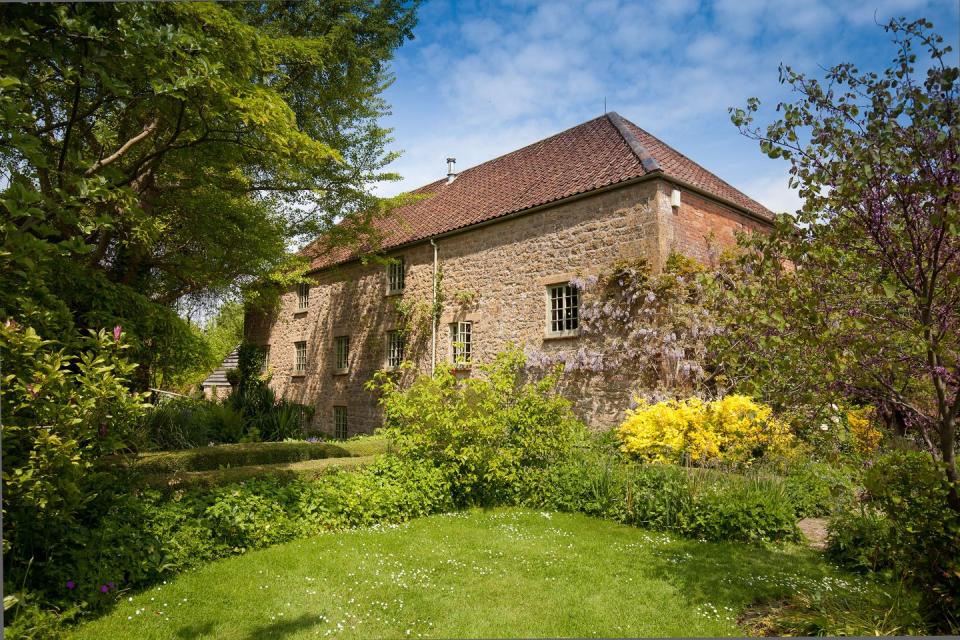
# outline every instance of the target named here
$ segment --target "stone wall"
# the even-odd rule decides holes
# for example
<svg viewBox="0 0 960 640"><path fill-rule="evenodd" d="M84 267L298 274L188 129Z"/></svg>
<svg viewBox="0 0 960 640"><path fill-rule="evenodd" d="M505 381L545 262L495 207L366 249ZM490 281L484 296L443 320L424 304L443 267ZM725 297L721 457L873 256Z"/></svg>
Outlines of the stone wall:
<svg viewBox="0 0 960 640"><path fill-rule="evenodd" d="M720 245L732 242L732 228L751 226L746 218L725 207L684 191L679 212L670 207L670 185L660 180L649 180L604 191L437 240L444 304L437 332L437 362L451 362L450 323L459 320L473 321L473 362L488 362L511 342L522 348L548 352L576 350L577 338L546 337L547 285L569 281L573 276L599 273L619 259L646 256L656 267L673 249L706 259L706 236L712 234ZM247 340L269 345L273 387L286 398L316 406L313 429L331 434L333 430L333 406L347 406L349 434L369 432L381 423L375 395L364 384L386 364L386 331L408 328L407 358L414 363L414 370L403 373L410 380L417 372L429 373L431 364L431 308L433 280L433 246L425 242L387 254L405 258L407 287L402 295L387 295L386 265L378 262L353 262L313 274L308 309L298 312L297 291L285 292L273 317L248 317ZM608 426L620 419L633 391L628 370L610 376L569 381L564 390L581 416L593 426ZM341 375L334 372L334 336L350 335L350 369ZM296 341L307 343L308 365L304 375L293 375Z"/></svg>

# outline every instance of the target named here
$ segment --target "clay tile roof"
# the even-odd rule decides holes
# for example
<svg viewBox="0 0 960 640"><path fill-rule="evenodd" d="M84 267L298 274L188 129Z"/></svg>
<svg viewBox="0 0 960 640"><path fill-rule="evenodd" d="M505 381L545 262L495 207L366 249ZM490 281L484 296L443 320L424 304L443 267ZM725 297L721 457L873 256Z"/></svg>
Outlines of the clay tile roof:
<svg viewBox="0 0 960 640"><path fill-rule="evenodd" d="M762 219L772 219L772 212L674 149L615 113L611 112L515 151L460 172L451 184L443 179L416 189L414 194L429 194L426 198L398 208L377 223L383 249L400 246L632 179L655 173L683 182L741 208ZM348 247L318 252L310 267L315 270L350 260L356 255ZM317 253L321 246L316 243L304 249L305 253Z"/></svg>

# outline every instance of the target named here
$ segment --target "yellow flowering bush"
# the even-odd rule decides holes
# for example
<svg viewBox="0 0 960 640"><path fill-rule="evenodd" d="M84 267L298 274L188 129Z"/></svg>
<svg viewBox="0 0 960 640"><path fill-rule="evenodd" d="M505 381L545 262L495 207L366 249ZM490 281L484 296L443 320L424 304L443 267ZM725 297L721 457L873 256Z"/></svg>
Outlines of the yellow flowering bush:
<svg viewBox="0 0 960 640"><path fill-rule="evenodd" d="M876 451L882 439L883 435L871 419L872 407L863 407L846 412L846 419L848 423L856 452L862 455L868 455Z"/></svg>
<svg viewBox="0 0 960 640"><path fill-rule="evenodd" d="M729 395L719 400L706 402L696 398L689 398L681 401L673 400L651 404L641 400L619 428L618 433L622 451L633 457L649 462L684 463L703 465L715 462L745 464L769 452L786 453L795 443L787 425L773 417L771 408L744 395Z"/></svg>

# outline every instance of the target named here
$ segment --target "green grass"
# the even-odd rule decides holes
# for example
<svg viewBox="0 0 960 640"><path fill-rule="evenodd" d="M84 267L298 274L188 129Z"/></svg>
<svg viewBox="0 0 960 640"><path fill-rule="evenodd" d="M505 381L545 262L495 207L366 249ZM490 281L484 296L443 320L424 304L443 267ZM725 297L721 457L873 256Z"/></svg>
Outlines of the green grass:
<svg viewBox="0 0 960 640"><path fill-rule="evenodd" d="M685 540L579 515L496 508L425 518L403 525L330 533L212 563L142 593L121 595L118 606L109 614L76 629L74 638L213 638L424 637L743 635L736 617L753 602L779 599L804 590L864 592L874 588L833 569L810 550L797 547L776 548Z"/></svg>

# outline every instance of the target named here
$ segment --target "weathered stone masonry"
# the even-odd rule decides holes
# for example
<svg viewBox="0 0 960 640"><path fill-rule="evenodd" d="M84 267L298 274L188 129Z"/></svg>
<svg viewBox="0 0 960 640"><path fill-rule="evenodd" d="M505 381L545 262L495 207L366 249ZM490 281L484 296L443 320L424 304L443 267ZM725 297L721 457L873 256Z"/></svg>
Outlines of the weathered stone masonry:
<svg viewBox="0 0 960 640"><path fill-rule="evenodd" d="M644 256L656 267L674 250L707 262L722 248L733 244L735 231L763 229L768 223L720 200L681 186L681 206L671 207L671 194L677 183L653 174L436 238L442 274L442 291L445 302L437 333L437 361L450 362L452 357L448 325L455 320L472 320L474 363L488 362L510 343L543 351L575 350L578 338L546 338L547 285L569 281L572 276L603 272L619 259ZM386 332L404 324L395 302L424 311L408 336L407 355L419 373L429 373L431 364L430 326L427 311L433 296L433 248L427 239L389 251L388 256L402 256L406 266L406 286L402 295L387 295L386 268L382 263L355 260L313 272L308 309L299 312L296 289L284 293L273 317L248 317L246 339L270 347L271 386L286 397L316 407L312 429L333 433L333 406L347 406L349 435L372 431L381 421L375 395L363 386L386 362ZM578 413L593 426L611 425L620 419L634 390L627 384L611 387L598 378L567 391ZM334 337L350 335L349 372L337 375L334 369ZM307 368L304 375L294 375L295 342L307 344Z"/></svg>

